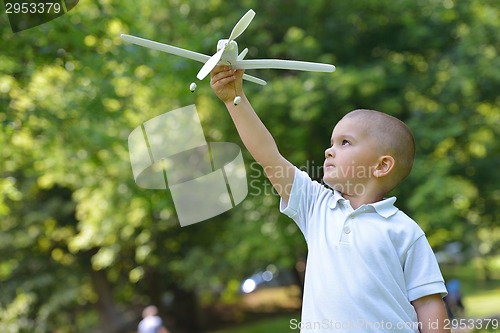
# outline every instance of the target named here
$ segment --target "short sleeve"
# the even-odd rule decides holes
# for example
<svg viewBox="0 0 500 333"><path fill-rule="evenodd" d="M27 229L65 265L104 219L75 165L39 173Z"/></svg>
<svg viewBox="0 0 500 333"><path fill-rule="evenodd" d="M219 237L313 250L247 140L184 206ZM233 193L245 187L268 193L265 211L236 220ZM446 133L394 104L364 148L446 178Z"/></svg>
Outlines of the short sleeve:
<svg viewBox="0 0 500 333"><path fill-rule="evenodd" d="M441 294L442 297L446 296L447 292L436 258L427 240L423 234L422 236L417 239L408 250L403 269L404 273L409 300L412 301L422 297L434 294Z"/></svg>
<svg viewBox="0 0 500 333"><path fill-rule="evenodd" d="M312 180L306 172L302 171L297 168L295 172L291 193L287 203L282 198L280 201L280 212L293 219L307 239L307 225L309 213L316 202L320 191L325 188L317 182Z"/></svg>

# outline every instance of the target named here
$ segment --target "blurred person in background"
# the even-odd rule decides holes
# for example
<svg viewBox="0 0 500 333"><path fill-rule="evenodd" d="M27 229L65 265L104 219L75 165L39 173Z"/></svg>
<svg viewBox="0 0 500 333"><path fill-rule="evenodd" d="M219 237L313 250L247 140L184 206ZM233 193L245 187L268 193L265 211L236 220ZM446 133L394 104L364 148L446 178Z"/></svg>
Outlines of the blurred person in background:
<svg viewBox="0 0 500 333"><path fill-rule="evenodd" d="M158 311L157 306L151 305L146 307L143 311L142 315L143 319L140 322L138 326L138 333L170 333L163 324L162 319L158 315Z"/></svg>
<svg viewBox="0 0 500 333"><path fill-rule="evenodd" d="M457 279L451 279L446 283L446 287L448 291L448 295L444 299L448 313L449 318L451 319L459 317L464 314L465 308L462 301L461 286L461 282Z"/></svg>

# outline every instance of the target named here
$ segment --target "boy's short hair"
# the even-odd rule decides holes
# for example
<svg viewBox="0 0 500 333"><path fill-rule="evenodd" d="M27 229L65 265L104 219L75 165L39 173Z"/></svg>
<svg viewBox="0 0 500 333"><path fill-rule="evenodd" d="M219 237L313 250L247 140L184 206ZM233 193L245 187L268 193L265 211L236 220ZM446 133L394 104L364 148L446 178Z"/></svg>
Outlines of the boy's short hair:
<svg viewBox="0 0 500 333"><path fill-rule="evenodd" d="M391 155L395 160L395 165L393 175L393 188L403 181L410 173L412 168L415 156L415 141L412 132L404 122L392 116L378 111L365 109L357 109L346 114L343 118L348 118L357 117L362 123L367 124L368 134L375 139L382 155Z"/></svg>

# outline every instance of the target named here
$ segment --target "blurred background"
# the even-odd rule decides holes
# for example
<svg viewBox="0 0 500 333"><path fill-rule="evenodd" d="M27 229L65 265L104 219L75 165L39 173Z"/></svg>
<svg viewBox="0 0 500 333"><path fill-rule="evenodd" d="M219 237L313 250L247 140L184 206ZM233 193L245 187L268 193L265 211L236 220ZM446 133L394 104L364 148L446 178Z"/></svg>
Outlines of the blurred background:
<svg viewBox="0 0 500 333"><path fill-rule="evenodd" d="M424 230L439 259L445 279L459 281L465 309L455 308L455 318L497 318L500 313L500 29L500 7L497 0L341 0L289 1L87 0L54 21L13 34L4 10L0 16L0 332L71 333L78 332L135 333L144 307L153 303L171 333L228 332L244 333L290 332L290 319L300 320L301 287L307 250L302 235L293 222L278 212L278 198L245 150L250 194L239 206L224 214L191 226L180 228L169 191L144 190L134 184L126 142L131 131L149 119L182 106L195 103L208 141L241 142L223 104L212 94L207 80L200 82L194 95L188 90L202 64L122 42L119 33L126 33L213 55L218 39L227 38L236 21L251 7L258 13L246 32L238 38L239 48L249 47L247 58L279 58L331 63L338 67L335 73L308 73L274 70L248 71L270 82L264 87L245 82L246 92L263 121L273 133L283 155L317 179L334 124L353 108L372 108L403 119L415 133L418 157L411 175L394 194L398 197L397 206L415 219Z"/></svg>

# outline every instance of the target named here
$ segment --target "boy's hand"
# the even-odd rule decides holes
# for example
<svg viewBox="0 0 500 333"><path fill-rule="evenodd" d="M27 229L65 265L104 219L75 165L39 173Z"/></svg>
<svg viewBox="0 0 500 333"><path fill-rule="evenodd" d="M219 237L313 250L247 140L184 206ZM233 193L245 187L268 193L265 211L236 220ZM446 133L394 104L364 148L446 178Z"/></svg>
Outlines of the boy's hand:
<svg viewBox="0 0 500 333"><path fill-rule="evenodd" d="M227 66L218 65L212 70L211 75L211 79L210 84L216 96L220 99L225 103L233 103L234 97L243 95L242 83L242 79L244 70L237 70L231 69Z"/></svg>

